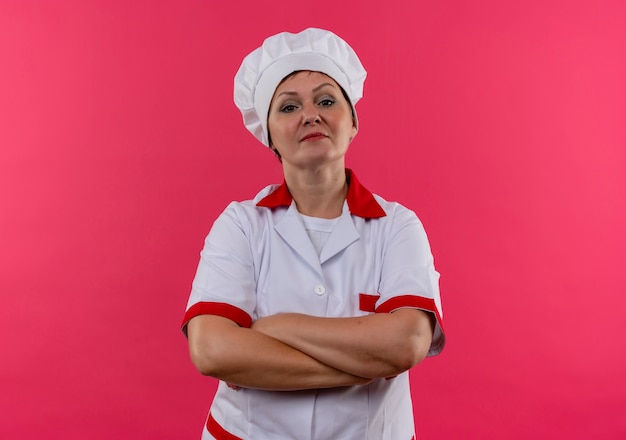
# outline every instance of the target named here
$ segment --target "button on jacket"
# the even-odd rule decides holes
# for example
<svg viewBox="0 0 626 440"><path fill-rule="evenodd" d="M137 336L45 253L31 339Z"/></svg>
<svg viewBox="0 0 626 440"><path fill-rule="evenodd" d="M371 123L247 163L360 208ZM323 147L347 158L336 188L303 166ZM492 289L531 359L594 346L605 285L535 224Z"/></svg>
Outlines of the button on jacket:
<svg viewBox="0 0 626 440"><path fill-rule="evenodd" d="M319 256L313 246L285 183L266 187L253 200L231 203L215 222L205 242L183 322L183 331L190 319L203 313L227 317L248 328L254 320L279 313L292 312L322 317L351 317L377 313L388 313L401 308L418 308L434 314L437 323L428 355L438 354L444 346L441 305L438 284L439 274L435 269L426 233L415 213L396 202L389 202L365 189L350 170L346 170L349 187L343 210ZM232 390L221 381L211 408L202 439L335 439L410 440L414 434L413 413L407 371L390 380L378 379L367 385L327 389L286 392L276 392L247 389Z"/></svg>

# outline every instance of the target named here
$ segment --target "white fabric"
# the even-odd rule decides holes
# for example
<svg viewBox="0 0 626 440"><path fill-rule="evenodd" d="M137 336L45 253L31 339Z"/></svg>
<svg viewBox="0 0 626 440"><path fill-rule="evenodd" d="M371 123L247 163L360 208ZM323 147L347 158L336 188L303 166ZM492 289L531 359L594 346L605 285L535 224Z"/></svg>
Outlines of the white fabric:
<svg viewBox="0 0 626 440"><path fill-rule="evenodd" d="M243 310L254 320L281 312L296 312L325 317L349 317L366 315L372 312L360 310L359 293L379 296L376 305L393 304L395 308L414 307L414 298L435 304L438 319L441 315L438 279L426 234L421 223L414 213L401 205L373 196L388 215L377 219L366 219L350 214L346 204L319 256L306 233L302 219L293 201L290 207L262 208L255 204L277 187L272 185L261 191L253 201L232 202L215 222L206 240L187 308L201 302L223 302ZM222 427L233 435L246 439L299 439L410 440L414 432L413 413L407 372L391 380L380 379L364 386L294 392L271 392L246 389L232 390L221 382L211 408L211 414ZM443 347L444 337L438 321L429 354L437 354Z"/></svg>
<svg viewBox="0 0 626 440"><path fill-rule="evenodd" d="M285 32L267 38L261 46L245 57L234 79L234 101L242 113L245 126L264 145L269 146L269 139L267 131L267 120L270 103L276 88L282 79L295 71L308 70L321 72L333 78L347 93L356 118L355 105L362 96L366 72L354 50L343 40L333 33L322 29L310 28L296 34Z"/></svg>
<svg viewBox="0 0 626 440"><path fill-rule="evenodd" d="M331 219L325 219L308 216L300 214L306 231L318 255L319 256L333 229L339 218Z"/></svg>

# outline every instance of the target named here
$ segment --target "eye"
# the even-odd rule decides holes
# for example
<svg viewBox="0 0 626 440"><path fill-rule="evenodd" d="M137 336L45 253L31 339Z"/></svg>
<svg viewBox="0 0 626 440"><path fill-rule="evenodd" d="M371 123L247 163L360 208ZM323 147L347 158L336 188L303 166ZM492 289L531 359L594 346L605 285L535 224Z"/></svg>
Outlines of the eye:
<svg viewBox="0 0 626 440"><path fill-rule="evenodd" d="M280 107L279 111L285 113L290 113L296 110L296 105L292 104L284 104L284 105Z"/></svg>
<svg viewBox="0 0 626 440"><path fill-rule="evenodd" d="M333 105L336 101L332 98L323 98L323 99L319 101L319 105L323 107L329 107Z"/></svg>

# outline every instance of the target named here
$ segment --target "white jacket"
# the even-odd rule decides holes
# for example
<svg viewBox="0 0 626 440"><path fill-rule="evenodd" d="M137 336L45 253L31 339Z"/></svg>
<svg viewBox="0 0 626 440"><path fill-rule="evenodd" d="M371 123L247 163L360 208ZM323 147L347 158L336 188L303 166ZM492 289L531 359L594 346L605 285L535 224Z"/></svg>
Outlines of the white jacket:
<svg viewBox="0 0 626 440"><path fill-rule="evenodd" d="M319 256L305 231L302 220L285 184L267 186L253 200L231 203L215 222L205 242L183 323L183 330L192 317L202 314L215 314L229 318L247 328L255 319L283 312L292 312L324 317L350 317L375 313L387 313L403 307L417 308L433 313L438 321L428 355L439 354L445 342L442 325L442 312L438 285L439 275L435 269L426 233L416 214L396 202L388 202L364 188L348 169L349 188L343 211ZM413 413L407 371L391 380L379 379L363 386L291 392L273 392L245 389L233 390L221 382L213 402L202 439L335 439L410 440L414 434Z"/></svg>

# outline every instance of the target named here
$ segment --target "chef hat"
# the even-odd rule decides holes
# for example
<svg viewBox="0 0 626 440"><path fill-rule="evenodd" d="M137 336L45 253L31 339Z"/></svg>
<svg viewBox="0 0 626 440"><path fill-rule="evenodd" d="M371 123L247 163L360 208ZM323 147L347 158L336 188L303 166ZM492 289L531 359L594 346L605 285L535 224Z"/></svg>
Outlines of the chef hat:
<svg viewBox="0 0 626 440"><path fill-rule="evenodd" d="M356 113L353 107L362 96L366 72L354 50L343 40L333 33L322 29L309 28L297 34L283 32L267 38L261 46L245 57L234 79L234 101L242 113L245 126L251 133L265 145L269 146L267 121L270 104L276 88L286 76L296 71L304 70L321 72L331 77L343 88L350 100L356 123Z"/></svg>

